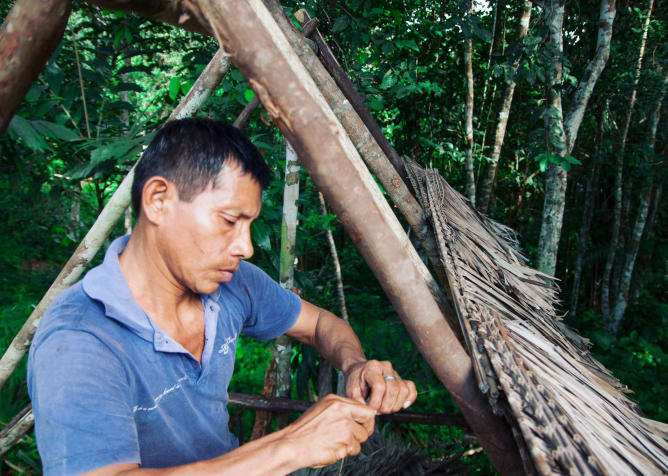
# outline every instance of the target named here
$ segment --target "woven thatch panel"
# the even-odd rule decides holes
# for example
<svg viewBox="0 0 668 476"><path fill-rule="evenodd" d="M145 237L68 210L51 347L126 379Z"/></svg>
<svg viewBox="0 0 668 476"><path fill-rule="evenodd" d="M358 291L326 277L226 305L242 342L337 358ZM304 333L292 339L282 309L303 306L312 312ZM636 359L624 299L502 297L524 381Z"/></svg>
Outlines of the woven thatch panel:
<svg viewBox="0 0 668 476"><path fill-rule="evenodd" d="M562 324L555 311L558 290L553 278L526 266L511 230L482 216L435 171L423 169L406 161L406 167L414 187L434 227L444 268L449 282L450 291L481 388L497 412L503 412L515 428L515 435L521 450L526 454L526 471L544 474L668 474L668 433L665 425L643 418L635 405L624 394L625 388L588 352L588 342Z"/></svg>

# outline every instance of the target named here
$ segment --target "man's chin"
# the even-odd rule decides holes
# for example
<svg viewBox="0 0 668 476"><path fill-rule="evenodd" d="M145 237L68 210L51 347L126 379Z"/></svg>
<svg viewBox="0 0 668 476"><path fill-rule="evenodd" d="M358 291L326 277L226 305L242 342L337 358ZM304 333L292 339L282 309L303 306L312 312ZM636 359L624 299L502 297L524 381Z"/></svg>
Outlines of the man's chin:
<svg viewBox="0 0 668 476"><path fill-rule="evenodd" d="M232 280L233 278L234 273L232 271L224 270L220 270L219 273L220 276L218 280L220 282L228 282Z"/></svg>

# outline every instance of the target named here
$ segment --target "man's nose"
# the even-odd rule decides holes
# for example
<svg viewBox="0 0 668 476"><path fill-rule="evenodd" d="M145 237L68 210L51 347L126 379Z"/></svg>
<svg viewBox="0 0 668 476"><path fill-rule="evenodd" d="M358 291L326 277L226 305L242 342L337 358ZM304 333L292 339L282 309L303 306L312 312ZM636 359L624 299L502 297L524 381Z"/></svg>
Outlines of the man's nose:
<svg viewBox="0 0 668 476"><path fill-rule="evenodd" d="M248 259L254 254L254 250L251 238L251 231L250 225L242 227L239 231L234 241L233 245L232 254L242 259Z"/></svg>

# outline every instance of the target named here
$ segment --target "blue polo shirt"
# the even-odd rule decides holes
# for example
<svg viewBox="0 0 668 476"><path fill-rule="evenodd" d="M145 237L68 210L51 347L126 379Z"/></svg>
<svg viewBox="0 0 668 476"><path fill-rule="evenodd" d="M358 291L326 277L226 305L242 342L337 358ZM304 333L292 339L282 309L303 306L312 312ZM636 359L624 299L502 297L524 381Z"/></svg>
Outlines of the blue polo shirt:
<svg viewBox="0 0 668 476"><path fill-rule="evenodd" d="M61 295L43 316L30 350L28 366L28 387L33 406L37 444L45 474L76 474L118 463L135 463L152 468L167 467L213 458L236 448L239 442L228 430L228 385L233 372L237 340L241 332L259 339L274 338L292 327L301 309L301 300L294 294L286 291L254 265L243 261L230 283L222 283L214 293L201 296L205 322L205 342L201 363L151 321L134 299L122 273L118 259L130 236L126 236L114 241L107 251L103 264L89 271L84 278Z"/></svg>

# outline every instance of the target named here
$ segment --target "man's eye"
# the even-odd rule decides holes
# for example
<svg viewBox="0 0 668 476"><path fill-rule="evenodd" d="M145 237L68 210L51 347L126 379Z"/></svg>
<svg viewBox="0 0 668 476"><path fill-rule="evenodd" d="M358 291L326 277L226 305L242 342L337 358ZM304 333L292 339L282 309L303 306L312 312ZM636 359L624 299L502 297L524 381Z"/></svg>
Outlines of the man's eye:
<svg viewBox="0 0 668 476"><path fill-rule="evenodd" d="M237 220L235 219L233 219L223 216L222 215L222 219L226 222L225 223L229 225L233 225L235 224Z"/></svg>

